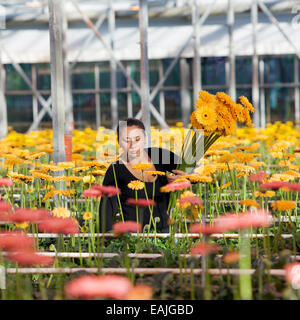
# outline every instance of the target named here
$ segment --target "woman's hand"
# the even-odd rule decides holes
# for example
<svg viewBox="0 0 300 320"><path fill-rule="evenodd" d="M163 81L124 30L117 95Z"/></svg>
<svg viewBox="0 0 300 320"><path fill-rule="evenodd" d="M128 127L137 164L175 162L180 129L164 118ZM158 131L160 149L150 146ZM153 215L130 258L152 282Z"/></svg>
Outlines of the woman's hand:
<svg viewBox="0 0 300 320"><path fill-rule="evenodd" d="M173 170L171 171L175 174L173 175L171 175L167 173L166 174L167 179L169 183L170 183L183 176L187 174L184 171L180 170Z"/></svg>

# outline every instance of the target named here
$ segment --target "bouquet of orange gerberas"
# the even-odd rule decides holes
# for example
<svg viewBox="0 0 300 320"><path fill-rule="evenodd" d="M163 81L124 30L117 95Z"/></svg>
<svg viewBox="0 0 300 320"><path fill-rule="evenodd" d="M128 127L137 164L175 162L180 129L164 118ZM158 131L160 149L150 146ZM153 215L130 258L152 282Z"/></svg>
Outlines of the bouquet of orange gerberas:
<svg viewBox="0 0 300 320"><path fill-rule="evenodd" d="M252 126L250 114L254 112L254 109L252 105L245 96L240 96L239 99L241 103L237 103L232 100L229 95L223 92L217 92L216 95L211 94L206 91L199 91L199 98L196 102L195 109L190 118L191 122L191 127L184 141L181 152L181 162L178 166L177 169L185 171L191 171L209 148L219 137L234 134L238 123L244 123L248 126Z"/></svg>

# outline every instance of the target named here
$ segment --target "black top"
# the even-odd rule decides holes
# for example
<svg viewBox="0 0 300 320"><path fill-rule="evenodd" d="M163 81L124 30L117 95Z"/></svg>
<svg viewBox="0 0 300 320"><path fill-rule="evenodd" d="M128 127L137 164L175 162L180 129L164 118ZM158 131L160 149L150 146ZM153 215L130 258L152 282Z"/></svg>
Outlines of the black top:
<svg viewBox="0 0 300 320"><path fill-rule="evenodd" d="M128 169L124 164L117 161L109 166L104 177L103 185L109 185L116 186L114 175L113 166L115 170L117 185L121 192L119 196L124 218L124 220L131 220L136 221L136 206L126 204L126 201L129 197L135 199L135 190L131 190L127 185L134 180L138 180ZM157 231L168 232L169 228L167 223L168 219L167 208L168 210L169 197L169 193L161 193L160 188L168 183L166 176L157 175L156 179L152 182L145 182L148 199L152 199L153 195L153 183L155 183L154 200L156 204L153 209L153 219L158 216L160 220L156 225ZM169 150L158 148L146 148L145 151L147 152L157 171L170 172L176 168L180 158L175 154ZM105 231L111 230L115 219L115 213L120 212L119 205L117 196L107 198L105 213L105 220L106 226ZM150 216L149 206L145 208L140 208L139 213L143 212L139 219L143 226L149 224ZM145 190L137 190L138 199L146 199ZM99 211L100 215L100 230L102 230L101 214L103 205L103 197L100 203L100 207ZM153 228L153 223L150 224Z"/></svg>

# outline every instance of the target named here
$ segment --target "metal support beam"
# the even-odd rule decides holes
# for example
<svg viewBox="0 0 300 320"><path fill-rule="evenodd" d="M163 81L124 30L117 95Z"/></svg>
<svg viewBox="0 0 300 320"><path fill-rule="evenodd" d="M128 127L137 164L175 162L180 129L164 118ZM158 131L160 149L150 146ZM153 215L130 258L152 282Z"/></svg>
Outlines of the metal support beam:
<svg viewBox="0 0 300 320"><path fill-rule="evenodd" d="M100 93L98 92L96 92L95 97L96 115L96 125L97 129L100 127L101 123L101 118ZM95 63L94 69L95 83L95 90L99 90L100 88L100 69L98 63Z"/></svg>
<svg viewBox="0 0 300 320"><path fill-rule="evenodd" d="M141 102L142 116L142 120L145 126L146 131L148 134L148 147L150 147L151 140L150 131L150 114L149 83L149 72L148 49L148 7L147 0L139 0L139 19L140 41L140 49L141 53L140 68L141 93Z"/></svg>
<svg viewBox="0 0 300 320"><path fill-rule="evenodd" d="M232 0L228 0L228 6L227 21L228 25L229 43L229 64L230 68L229 83L229 94L234 101L236 100L236 93L235 64L234 42L233 35L234 15L234 9L232 4Z"/></svg>
<svg viewBox="0 0 300 320"><path fill-rule="evenodd" d="M160 113L163 119L165 120L165 102L164 91L162 90L160 90L159 95L159 103ZM159 64L158 68L159 73L159 77L160 79L163 78L163 65L162 60L159 60L158 64Z"/></svg>
<svg viewBox="0 0 300 320"><path fill-rule="evenodd" d="M189 84L189 67L186 58L181 58L180 61L180 72L181 86L180 93L181 97L182 115L184 127L188 127L190 114L191 110L190 110L191 105L189 89L188 90Z"/></svg>
<svg viewBox="0 0 300 320"><path fill-rule="evenodd" d="M15 62L15 61L10 54L8 50L7 51L3 45L2 44L2 49L8 57L10 60L15 69L20 75L28 86L29 86L33 93L41 104L43 109L39 112L38 117L35 123L34 121L28 130L28 132L29 132L36 129L39 123L43 117L46 113L47 111L49 114L51 118L52 116L52 111L50 107L51 103L51 97L49 97L47 101L42 97L38 90L37 90L33 87L32 83L24 71L19 64Z"/></svg>
<svg viewBox="0 0 300 320"><path fill-rule="evenodd" d="M35 122L37 121L38 113L38 101L36 96L34 94L33 96L32 103L33 117L33 121ZM37 74L36 65L32 63L31 68L32 84L35 89L37 90ZM38 127L37 128L38 130Z"/></svg>
<svg viewBox="0 0 300 320"><path fill-rule="evenodd" d="M95 33L91 33L85 40L83 44L77 54L73 62L69 65L70 70L74 69L74 68L78 62L79 57L86 48L95 37ZM99 29L103 23L107 16L107 12L103 13L105 14L100 15L100 16L95 25L96 28Z"/></svg>
<svg viewBox="0 0 300 320"><path fill-rule="evenodd" d="M198 20L199 20L199 13L198 0L193 0L192 9L192 14L193 36L194 42L193 49L194 47L193 69L193 93L194 101L196 101L199 97L199 92L201 89L201 61L199 49L200 49L200 32Z"/></svg>
<svg viewBox="0 0 300 320"><path fill-rule="evenodd" d="M290 44L293 47L298 58L300 59L300 52L299 50L295 45L293 41L290 37L288 33L283 29L278 21L271 12L261 0L255 0L258 1L258 4L262 11L267 15L270 20L278 29L284 37Z"/></svg>
<svg viewBox="0 0 300 320"><path fill-rule="evenodd" d="M118 111L117 90L117 65L115 60L111 59L110 62L110 80L111 92L110 99L111 107L112 125L112 129L114 129L115 130L118 124ZM113 53L114 51L114 44L115 22L115 12L114 12L112 0L110 0L109 3L109 14L108 16L109 28L110 46Z"/></svg>
<svg viewBox="0 0 300 320"><path fill-rule="evenodd" d="M71 71L69 65L68 58L67 37L68 23L66 15L63 6L62 7L62 35L63 57L64 76L65 98L65 134L68 135L73 133L74 127L73 101L72 92L71 75Z"/></svg>
<svg viewBox="0 0 300 320"><path fill-rule="evenodd" d="M295 54L294 59L294 77L295 87L294 91L295 107L295 120L298 121L300 120L300 109L299 90L299 60L297 56Z"/></svg>
<svg viewBox="0 0 300 320"><path fill-rule="evenodd" d="M64 129L65 119L65 98L64 93L63 54L62 31L62 5L61 0L49 0L49 24L50 42L51 64L51 91L53 111L53 161L56 163L65 161Z"/></svg>
<svg viewBox="0 0 300 320"><path fill-rule="evenodd" d="M0 29L0 139L4 138L7 134L8 130L7 111L7 107L5 95L5 69L2 63L2 32Z"/></svg>
<svg viewBox="0 0 300 320"><path fill-rule="evenodd" d="M259 69L260 87L261 87L260 92L260 126L261 128L265 128L266 126L266 121L265 102L265 89L263 88L264 80L264 62L263 57L260 57L259 62Z"/></svg>
<svg viewBox="0 0 300 320"><path fill-rule="evenodd" d="M139 86L137 84L132 77L126 74L126 69L122 63L117 59L114 53L111 49L109 45L107 45L99 31L95 28L95 26L85 13L80 9L77 3L72 0L70 0L73 5L81 15L83 19L83 20L93 31L101 42L106 51L110 54L111 59L115 61L117 65L126 77L127 79L130 83L135 91L141 96L141 90ZM159 113L154 106L150 102L150 110L158 122L163 128L167 129L169 128L167 124L162 118Z"/></svg>
<svg viewBox="0 0 300 320"><path fill-rule="evenodd" d="M133 117L133 106L132 97L131 86L127 81L127 91L128 89L127 96L127 116L129 117ZM126 73L130 75L131 70L130 63L131 62L127 62L126 65Z"/></svg>
<svg viewBox="0 0 300 320"><path fill-rule="evenodd" d="M258 64L257 42L257 31L258 13L257 0L253 0L251 10L251 15L253 31L252 35L253 43L252 67L252 101L253 105L255 108L254 117L254 121L253 121L256 128L258 128L260 124L259 123L259 85Z"/></svg>
<svg viewBox="0 0 300 320"><path fill-rule="evenodd" d="M179 50L169 66L168 67L164 75L160 79L156 86L155 86L151 92L150 97L150 101L151 103L161 88L171 72L174 67L182 55L182 54L188 46L192 40L194 36L194 31L193 31L184 44ZM211 3L211 5L207 8L205 12L198 21L199 26L200 26L205 22L217 0L215 0L215 1ZM140 110L135 117L140 119L141 115L141 110Z"/></svg>

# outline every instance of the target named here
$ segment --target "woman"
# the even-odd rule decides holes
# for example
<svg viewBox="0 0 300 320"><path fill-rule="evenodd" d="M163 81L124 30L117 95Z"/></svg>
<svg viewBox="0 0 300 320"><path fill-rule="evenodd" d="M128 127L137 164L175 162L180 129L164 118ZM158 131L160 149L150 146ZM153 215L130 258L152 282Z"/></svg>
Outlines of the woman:
<svg viewBox="0 0 300 320"><path fill-rule="evenodd" d="M140 163L148 163L152 166L145 171L163 171L167 175L157 175L155 176L144 174L145 187L147 193L148 199L152 199L153 195L153 183L155 183L154 200L156 204L153 208L153 220L157 217L159 221L156 225L157 231L165 232L169 232L167 211L169 200L169 194L160 192L161 187L185 174L184 172L176 169L179 158L172 152L168 150L160 148L145 148L146 140L145 128L143 124L140 120L133 118L127 118L119 124L117 131L118 141L120 146L124 151L117 162L111 164L107 170L104 178L103 185L110 185L117 186L121 191L119 198L115 196L108 198L105 205L105 216L103 220L101 219L104 202L101 198L100 209L101 231L104 222L106 231L111 230L116 212L121 212L119 205L120 200L124 220L131 220L136 221L136 207L126 203L127 199L131 198L135 199L135 191L127 186L131 181L138 180L143 181L141 170L134 170L133 165ZM149 207L146 207L141 221L143 225L149 224L150 218L150 212ZM146 199L145 189L137 190L138 199ZM173 172L173 175L166 172ZM115 172L116 178L114 177Z"/></svg>

